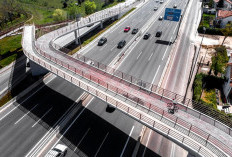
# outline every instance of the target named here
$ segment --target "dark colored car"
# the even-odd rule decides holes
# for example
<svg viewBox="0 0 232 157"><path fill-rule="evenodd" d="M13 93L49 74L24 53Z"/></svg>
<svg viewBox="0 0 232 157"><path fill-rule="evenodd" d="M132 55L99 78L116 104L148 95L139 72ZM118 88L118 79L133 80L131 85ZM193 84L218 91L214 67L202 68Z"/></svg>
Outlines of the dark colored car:
<svg viewBox="0 0 232 157"><path fill-rule="evenodd" d="M107 42L107 38L103 37L99 40L98 45L98 46L102 46L103 45Z"/></svg>
<svg viewBox="0 0 232 157"><path fill-rule="evenodd" d="M154 11L157 11L158 9L158 7L156 7L155 6Z"/></svg>
<svg viewBox="0 0 232 157"><path fill-rule="evenodd" d="M147 39L152 35L150 33L146 33L143 38L143 39Z"/></svg>
<svg viewBox="0 0 232 157"><path fill-rule="evenodd" d="M136 34L138 32L138 28L136 28L132 30L132 34Z"/></svg>
<svg viewBox="0 0 232 157"><path fill-rule="evenodd" d="M157 31L156 36L156 37L160 37L162 35L162 31Z"/></svg>
<svg viewBox="0 0 232 157"><path fill-rule="evenodd" d="M126 42L125 40L121 40L118 44L117 48L121 48L125 46Z"/></svg>

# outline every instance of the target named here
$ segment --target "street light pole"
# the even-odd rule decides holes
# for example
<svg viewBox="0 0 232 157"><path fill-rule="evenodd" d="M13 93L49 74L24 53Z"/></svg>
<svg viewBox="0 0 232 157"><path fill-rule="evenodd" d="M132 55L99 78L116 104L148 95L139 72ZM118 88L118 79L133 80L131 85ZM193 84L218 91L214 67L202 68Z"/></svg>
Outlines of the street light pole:
<svg viewBox="0 0 232 157"><path fill-rule="evenodd" d="M77 23L78 35L78 42L80 45L80 50L81 48L81 42L80 35L78 22L80 21L80 15L77 15L76 19Z"/></svg>

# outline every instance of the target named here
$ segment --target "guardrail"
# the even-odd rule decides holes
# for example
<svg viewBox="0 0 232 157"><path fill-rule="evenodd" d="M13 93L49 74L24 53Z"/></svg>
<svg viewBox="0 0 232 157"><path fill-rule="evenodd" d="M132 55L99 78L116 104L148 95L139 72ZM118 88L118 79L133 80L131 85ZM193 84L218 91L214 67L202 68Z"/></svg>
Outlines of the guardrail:
<svg viewBox="0 0 232 157"><path fill-rule="evenodd" d="M180 121L183 122L182 125L185 124L184 129L189 131L183 131L183 133L189 132L188 136L193 135L200 136L199 141L204 141L204 145L211 148L213 152L213 150L217 150L218 155L224 154L222 152L210 143L215 141L215 145L220 149L222 146L222 150L228 154L232 155L230 148L229 148L218 140L209 134L181 119L174 116L170 116L167 112L160 108L150 103L143 100L139 99L128 93L124 90L117 88L106 82L84 72L77 68L47 54L36 47L37 52L50 61L64 68L69 70L78 75L87 78L91 81L96 83L101 86L118 94L124 96L128 99L135 102L141 106L149 109L149 111L157 113L163 118L169 119L172 123L175 122L174 127L180 126ZM120 104L112 98L111 99L103 93L96 90L86 85L80 84L82 83L74 78L75 77L68 76L64 73L58 68L54 69L51 65L47 65L44 61L29 54L30 53L24 52L28 57L37 63L48 69L54 73L79 86L94 95L99 97L103 100L112 104L112 100L116 102L116 108ZM92 71L94 67L86 64L87 61L83 58L84 62L73 58L64 54L63 52L57 51L62 56L72 60L81 65L87 65ZM139 120L143 120L144 116L147 117L140 112L130 108L127 105L126 113L139 113ZM119 78L106 73L103 74L107 76L122 81L121 83L126 83L125 79L117 79ZM133 84L127 84L131 86L129 87L140 89L142 89ZM99 73L100 67L100 63L96 69ZM157 98L163 99L163 95L162 97L156 95L156 99ZM112 70L112 69L103 68L107 71ZM147 91L142 90L142 92L148 94ZM151 124L149 120L146 124ZM203 148L199 147L199 151ZM155 123L153 120L153 127ZM152 119L149 116L148 119ZM194 134L190 134L190 132L193 133ZM152 95L150 92L150 96Z"/></svg>

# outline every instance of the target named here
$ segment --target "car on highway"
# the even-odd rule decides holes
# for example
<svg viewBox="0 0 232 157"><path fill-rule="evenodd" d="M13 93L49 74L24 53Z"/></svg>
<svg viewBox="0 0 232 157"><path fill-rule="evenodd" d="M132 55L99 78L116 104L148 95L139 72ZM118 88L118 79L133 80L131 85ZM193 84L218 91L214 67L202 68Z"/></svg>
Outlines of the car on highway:
<svg viewBox="0 0 232 157"><path fill-rule="evenodd" d="M103 37L99 40L98 45L98 46L102 46L103 45L107 42L107 38Z"/></svg>
<svg viewBox="0 0 232 157"><path fill-rule="evenodd" d="M162 31L157 31L156 36L156 37L160 37L162 35Z"/></svg>
<svg viewBox="0 0 232 157"><path fill-rule="evenodd" d="M159 20L162 21L163 20L163 16L159 16Z"/></svg>
<svg viewBox="0 0 232 157"><path fill-rule="evenodd" d="M157 11L158 9L158 7L154 7L154 11Z"/></svg>
<svg viewBox="0 0 232 157"><path fill-rule="evenodd" d="M124 32L126 32L130 31L130 27L128 26L124 28Z"/></svg>
<svg viewBox="0 0 232 157"><path fill-rule="evenodd" d="M117 48L123 48L125 46L126 42L125 40L121 40L118 44Z"/></svg>
<svg viewBox="0 0 232 157"><path fill-rule="evenodd" d="M64 156L68 153L67 152L68 147L62 144L58 144L48 152L45 156L46 157L66 157Z"/></svg>
<svg viewBox="0 0 232 157"><path fill-rule="evenodd" d="M178 5L174 4L173 8L177 8L177 6Z"/></svg>
<svg viewBox="0 0 232 157"><path fill-rule="evenodd" d="M152 35L150 33L146 33L143 38L143 39L147 39Z"/></svg>
<svg viewBox="0 0 232 157"><path fill-rule="evenodd" d="M160 4L161 4L165 1L162 0L160 0Z"/></svg>
<svg viewBox="0 0 232 157"><path fill-rule="evenodd" d="M134 28L132 31L132 34L136 34L138 32L138 28Z"/></svg>

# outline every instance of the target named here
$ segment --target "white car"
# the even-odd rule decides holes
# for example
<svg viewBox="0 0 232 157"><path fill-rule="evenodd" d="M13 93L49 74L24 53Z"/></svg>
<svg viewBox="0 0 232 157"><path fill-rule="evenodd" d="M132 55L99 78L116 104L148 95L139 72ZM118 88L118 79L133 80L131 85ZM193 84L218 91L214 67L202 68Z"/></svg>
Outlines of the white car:
<svg viewBox="0 0 232 157"><path fill-rule="evenodd" d="M160 0L160 4L161 4L165 1L162 0Z"/></svg>
<svg viewBox="0 0 232 157"><path fill-rule="evenodd" d="M60 144L58 144L48 152L45 156L46 157L64 157L67 153L67 148L68 150L67 146Z"/></svg>

